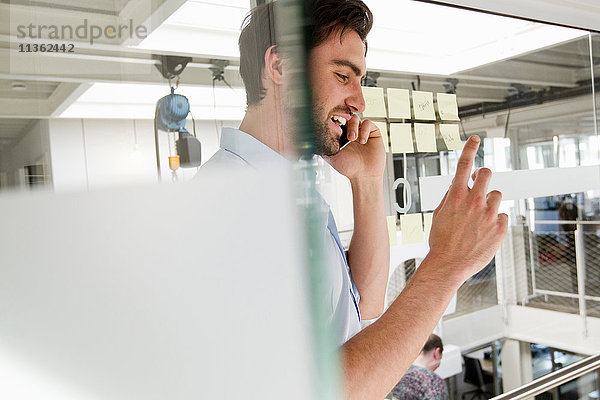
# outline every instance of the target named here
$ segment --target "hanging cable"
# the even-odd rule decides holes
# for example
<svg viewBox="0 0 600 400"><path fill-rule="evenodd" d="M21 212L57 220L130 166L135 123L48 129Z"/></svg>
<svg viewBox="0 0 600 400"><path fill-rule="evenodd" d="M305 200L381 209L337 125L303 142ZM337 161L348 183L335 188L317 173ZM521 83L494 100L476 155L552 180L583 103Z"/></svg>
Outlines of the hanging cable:
<svg viewBox="0 0 600 400"><path fill-rule="evenodd" d="M507 116L505 123L504 132L504 138L507 138L509 123L511 112L510 100L509 99L507 103L508 107L508 111Z"/></svg>
<svg viewBox="0 0 600 400"><path fill-rule="evenodd" d="M213 111L214 121L217 138L217 142L220 147L220 137L219 132L220 130L217 123L217 118L216 97L216 93L215 84L216 78L213 78L212 84L213 98Z"/></svg>
<svg viewBox="0 0 600 400"><path fill-rule="evenodd" d="M193 124L193 129L194 137L196 137L197 138L195 122L195 120L192 113L191 108L190 109L190 114Z"/></svg>

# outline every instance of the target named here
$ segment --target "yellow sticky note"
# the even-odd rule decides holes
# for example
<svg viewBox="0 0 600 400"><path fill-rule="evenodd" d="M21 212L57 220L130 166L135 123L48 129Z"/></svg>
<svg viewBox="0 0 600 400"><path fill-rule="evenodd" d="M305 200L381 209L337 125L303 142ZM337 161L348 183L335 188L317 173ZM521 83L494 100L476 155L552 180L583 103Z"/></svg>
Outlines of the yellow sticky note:
<svg viewBox="0 0 600 400"><path fill-rule="evenodd" d="M415 135L417 147L417 152L437 152L436 142L435 137L435 124L414 123L415 131Z"/></svg>
<svg viewBox="0 0 600 400"><path fill-rule="evenodd" d="M424 242L424 235L422 222L421 217L421 213L417 213L413 214L400 215L401 231L402 243L405 244L420 243Z"/></svg>
<svg viewBox="0 0 600 400"><path fill-rule="evenodd" d="M363 94L365 102L365 109L363 113L363 117L370 118L383 118L387 117L387 114L384 101L384 93L383 88L371 87L362 87Z"/></svg>
<svg viewBox="0 0 600 400"><path fill-rule="evenodd" d="M456 96L457 95L453 94L437 93L437 97L438 111L441 120L459 121L458 108Z"/></svg>
<svg viewBox="0 0 600 400"><path fill-rule="evenodd" d="M414 149L412 135L412 131L411 124L397 123L399 124L390 124L390 133L391 141L392 153L414 153Z"/></svg>
<svg viewBox="0 0 600 400"><path fill-rule="evenodd" d="M459 126L456 124L441 124L439 126L441 135L443 138L448 150L461 150L463 146L460 137L459 130Z"/></svg>
<svg viewBox="0 0 600 400"><path fill-rule="evenodd" d="M379 129L381 133L383 146L384 146L384 150L389 153L389 145L387 128L387 124L384 122L380 122L372 121Z"/></svg>
<svg viewBox="0 0 600 400"><path fill-rule="evenodd" d="M424 231L425 238L425 242L428 243L429 241L430 234L432 223L433 217L433 213L423 213Z"/></svg>
<svg viewBox="0 0 600 400"><path fill-rule="evenodd" d="M396 118L411 119L411 111L409 93L409 89L403 89L387 88L387 94L389 110L389 118Z"/></svg>
<svg viewBox="0 0 600 400"><path fill-rule="evenodd" d="M435 113L434 108L433 93L429 92L414 91L412 92L413 98L414 118L418 120L435 120Z"/></svg>
<svg viewBox="0 0 600 400"><path fill-rule="evenodd" d="M390 246L396 246L397 244L397 240L396 221L396 217L395 215L393 216L388 216L386 217L387 223Z"/></svg>

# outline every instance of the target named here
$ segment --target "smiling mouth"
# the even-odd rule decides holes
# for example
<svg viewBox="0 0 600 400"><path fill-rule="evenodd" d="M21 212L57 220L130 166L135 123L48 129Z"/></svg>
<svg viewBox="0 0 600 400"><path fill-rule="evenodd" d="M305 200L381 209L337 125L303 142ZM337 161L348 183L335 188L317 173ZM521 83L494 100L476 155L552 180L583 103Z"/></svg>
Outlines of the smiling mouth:
<svg viewBox="0 0 600 400"><path fill-rule="evenodd" d="M331 118L331 120L339 126L345 126L347 122L347 120L346 119L342 117L337 115L333 115Z"/></svg>

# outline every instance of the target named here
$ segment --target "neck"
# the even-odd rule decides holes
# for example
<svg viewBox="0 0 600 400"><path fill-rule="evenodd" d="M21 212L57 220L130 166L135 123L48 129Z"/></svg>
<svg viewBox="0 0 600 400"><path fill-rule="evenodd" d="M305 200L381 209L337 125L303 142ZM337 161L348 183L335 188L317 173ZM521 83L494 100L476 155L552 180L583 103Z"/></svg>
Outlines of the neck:
<svg viewBox="0 0 600 400"><path fill-rule="evenodd" d="M273 150L290 160L294 161L295 147L289 130L284 128L285 125L282 120L281 106L276 104L276 100L267 96L258 104L249 106L239 128L242 131L252 136Z"/></svg>
<svg viewBox="0 0 600 400"><path fill-rule="evenodd" d="M432 363L430 359L426 354L420 353L413 363L413 365L433 370L431 367Z"/></svg>

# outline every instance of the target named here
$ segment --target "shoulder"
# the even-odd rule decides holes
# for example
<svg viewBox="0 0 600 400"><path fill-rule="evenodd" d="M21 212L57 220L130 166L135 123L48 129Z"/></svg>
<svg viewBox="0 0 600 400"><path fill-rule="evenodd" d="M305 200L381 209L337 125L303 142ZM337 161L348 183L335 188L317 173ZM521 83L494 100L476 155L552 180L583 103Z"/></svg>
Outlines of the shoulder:
<svg viewBox="0 0 600 400"><path fill-rule="evenodd" d="M448 393L444 381L436 374L428 369L415 366L411 366L407 372L393 390L392 393L395 398L405 400L448 400Z"/></svg>
<svg viewBox="0 0 600 400"><path fill-rule="evenodd" d="M238 156L224 149L219 149L212 157L201 166L194 178L195 180L209 175L240 170L246 170L250 166L245 161Z"/></svg>

